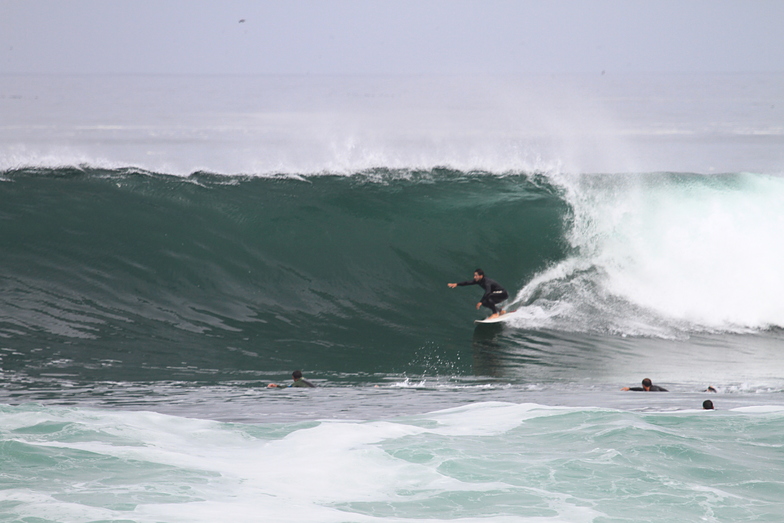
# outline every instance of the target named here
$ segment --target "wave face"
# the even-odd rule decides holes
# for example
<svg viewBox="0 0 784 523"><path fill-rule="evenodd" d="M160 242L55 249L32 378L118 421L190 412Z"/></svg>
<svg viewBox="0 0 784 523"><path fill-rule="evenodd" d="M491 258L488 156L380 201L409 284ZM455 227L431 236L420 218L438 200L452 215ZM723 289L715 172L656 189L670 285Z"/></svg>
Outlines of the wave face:
<svg viewBox="0 0 784 523"><path fill-rule="evenodd" d="M304 179L245 178L198 175L187 178L123 171L63 169L6 173L2 189L3 224L2 335L25 355L6 358L6 364L35 365L39 348L48 362L56 352L62 366L88 373L123 362L123 379L170 368L231 370L290 367L293 360L349 372L396 369L417 349L449 338L454 325L472 322L464 307L477 297L447 291L446 282L469 278L478 262L511 288L564 257L563 218L568 208L548 184L524 176L498 177L450 172L402 173L382 171L350 177L323 176Z"/></svg>
<svg viewBox="0 0 784 523"><path fill-rule="evenodd" d="M784 283L779 270L784 232L784 179L775 176L744 174L709 176L675 174L570 176L525 173L501 175L480 172L375 170L352 175L260 178L198 174L185 178L129 170L63 168L7 171L0 186L2 217L0 295L4 369L41 376L61 373L88 379L148 379L229 375L304 367L352 373L404 372L445 355L456 374L473 372L455 362L474 319L478 292L472 287L449 290L446 282L466 280L478 265L510 290L517 312L509 319L517 329L673 338L697 332L752 332L784 326Z"/></svg>

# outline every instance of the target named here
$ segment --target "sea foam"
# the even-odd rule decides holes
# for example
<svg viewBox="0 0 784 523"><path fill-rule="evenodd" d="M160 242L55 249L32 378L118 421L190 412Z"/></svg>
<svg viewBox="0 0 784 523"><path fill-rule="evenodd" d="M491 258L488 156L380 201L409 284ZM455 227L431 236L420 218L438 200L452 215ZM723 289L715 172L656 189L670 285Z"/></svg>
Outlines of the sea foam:
<svg viewBox="0 0 784 523"><path fill-rule="evenodd" d="M778 262L784 254L779 238L784 237L784 177L744 173L723 175L657 174L642 175L552 175L551 180L561 188L572 210L567 237L574 254L538 275L519 294L516 300L527 305L519 314L530 320L530 324L585 328L581 320L624 334L663 334L693 330L740 332L784 326L784 306L779 297L784 294L784 282Z"/></svg>

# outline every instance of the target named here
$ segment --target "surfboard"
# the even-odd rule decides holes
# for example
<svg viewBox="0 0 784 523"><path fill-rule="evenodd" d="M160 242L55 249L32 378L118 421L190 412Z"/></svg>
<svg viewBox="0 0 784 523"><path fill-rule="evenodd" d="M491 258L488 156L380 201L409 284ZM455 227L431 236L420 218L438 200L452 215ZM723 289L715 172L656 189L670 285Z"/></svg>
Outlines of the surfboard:
<svg viewBox="0 0 784 523"><path fill-rule="evenodd" d="M507 315L503 315L498 317L490 319L476 320L473 322L476 324L494 324L501 323L505 321Z"/></svg>
<svg viewBox="0 0 784 523"><path fill-rule="evenodd" d="M505 322L511 315L511 313L517 312L517 310L512 311L507 311L507 313L491 319L487 318L480 320L475 320L474 323L477 324L496 324Z"/></svg>

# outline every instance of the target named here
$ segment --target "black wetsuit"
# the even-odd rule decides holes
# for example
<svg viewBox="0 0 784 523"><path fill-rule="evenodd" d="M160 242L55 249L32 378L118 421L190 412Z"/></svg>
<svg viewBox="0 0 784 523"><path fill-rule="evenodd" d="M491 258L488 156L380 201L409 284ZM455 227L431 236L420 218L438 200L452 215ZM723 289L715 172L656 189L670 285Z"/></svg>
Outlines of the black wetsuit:
<svg viewBox="0 0 784 523"><path fill-rule="evenodd" d="M315 388L315 385L314 385L308 381L303 378L301 378L296 380L288 387L302 388L300 387Z"/></svg>
<svg viewBox="0 0 784 523"><path fill-rule="evenodd" d="M509 297L507 291L499 284L495 281L486 277L484 277L478 281L474 280L462 282L457 284L458 286L479 285L485 290L485 292L480 301L482 305L490 309L495 314L499 313L496 305Z"/></svg>
<svg viewBox="0 0 784 523"><path fill-rule="evenodd" d="M277 385L272 384L270 387L275 387L279 389L286 388L315 388L316 386L303 378L300 378L293 381L293 383L286 385L281 384Z"/></svg>
<svg viewBox="0 0 784 523"><path fill-rule="evenodd" d="M662 387L655 385L651 385L649 389L649 391L658 392L668 392L668 390ZM630 387L629 390L632 391L644 391L646 390L642 387Z"/></svg>

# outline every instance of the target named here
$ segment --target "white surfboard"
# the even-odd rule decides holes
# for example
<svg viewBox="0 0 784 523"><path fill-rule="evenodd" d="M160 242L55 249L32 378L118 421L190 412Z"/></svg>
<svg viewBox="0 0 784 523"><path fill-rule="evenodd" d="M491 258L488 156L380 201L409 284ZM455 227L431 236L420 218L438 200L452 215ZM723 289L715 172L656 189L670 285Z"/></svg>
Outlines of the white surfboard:
<svg viewBox="0 0 784 523"><path fill-rule="evenodd" d="M474 323L479 324L493 324L500 323L505 321L507 315L503 315L491 319L475 320Z"/></svg>
<svg viewBox="0 0 784 523"><path fill-rule="evenodd" d="M508 311L507 313L491 319L487 318L480 320L475 320L474 323L477 324L492 324L503 323L512 315L510 314L518 311L516 310L512 311Z"/></svg>

